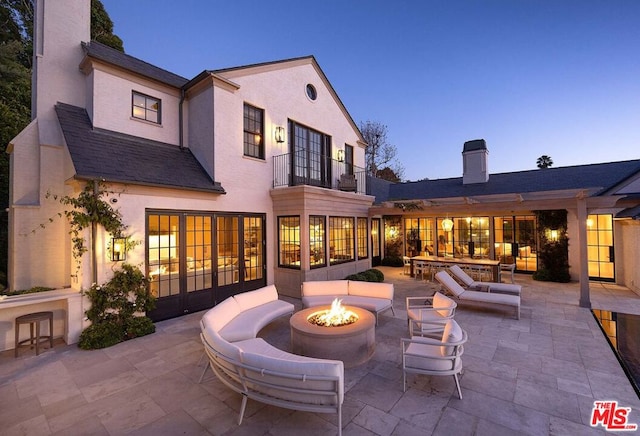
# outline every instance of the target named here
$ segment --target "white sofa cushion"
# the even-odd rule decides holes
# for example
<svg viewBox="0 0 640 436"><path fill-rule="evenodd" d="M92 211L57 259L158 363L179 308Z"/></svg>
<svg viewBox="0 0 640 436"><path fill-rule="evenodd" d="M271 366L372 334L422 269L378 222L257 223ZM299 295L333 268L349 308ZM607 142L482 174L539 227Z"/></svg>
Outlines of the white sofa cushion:
<svg viewBox="0 0 640 436"><path fill-rule="evenodd" d="M280 300L275 300L260 305L250 309L243 311L225 325L219 332L222 337L231 342L239 341L255 337L263 327L276 318L293 312L294 307L291 303Z"/></svg>
<svg viewBox="0 0 640 436"><path fill-rule="evenodd" d="M372 297L358 296L354 296L350 295L342 298L342 304L347 306L352 305L364 309L375 312L379 312L392 306L392 300L385 299Z"/></svg>
<svg viewBox="0 0 640 436"><path fill-rule="evenodd" d="M346 297L343 295L318 295L314 296L302 296L302 303L305 308L310 307L323 306L325 305L330 306L335 298L343 299Z"/></svg>
<svg viewBox="0 0 640 436"><path fill-rule="evenodd" d="M238 303L242 311L250 309L255 307L278 299L278 295L276 287L273 285L269 285L256 290L238 294L233 297Z"/></svg>
<svg viewBox="0 0 640 436"><path fill-rule="evenodd" d="M394 288L393 284L389 283L368 282L362 281L348 281L348 294L350 295L379 298L393 300L394 296Z"/></svg>
<svg viewBox="0 0 640 436"><path fill-rule="evenodd" d="M212 308L205 314L207 325L219 332L224 326L238 315L241 311L239 304L237 302L233 297L229 297Z"/></svg>
<svg viewBox="0 0 640 436"><path fill-rule="evenodd" d="M335 296L348 295L348 287L349 281L345 280L333 280L331 281L311 281L303 282L302 287L302 296L335 295Z"/></svg>
<svg viewBox="0 0 640 436"><path fill-rule="evenodd" d="M439 292L436 292L433 297L433 302L432 300L433 307L437 309L436 311L443 317L448 317L452 315L454 310L457 305L454 300L450 298ZM447 309L439 309L441 308L449 308Z"/></svg>

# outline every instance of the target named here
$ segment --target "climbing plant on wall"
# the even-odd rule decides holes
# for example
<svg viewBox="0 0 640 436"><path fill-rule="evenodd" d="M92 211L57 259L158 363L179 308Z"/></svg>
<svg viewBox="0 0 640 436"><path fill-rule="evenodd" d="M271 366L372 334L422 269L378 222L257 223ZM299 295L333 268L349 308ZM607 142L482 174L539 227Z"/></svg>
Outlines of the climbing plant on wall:
<svg viewBox="0 0 640 436"><path fill-rule="evenodd" d="M534 212L537 218L538 226L538 266L537 270L533 275L534 280L560 282L570 282L568 255L567 216L567 210L541 210Z"/></svg>

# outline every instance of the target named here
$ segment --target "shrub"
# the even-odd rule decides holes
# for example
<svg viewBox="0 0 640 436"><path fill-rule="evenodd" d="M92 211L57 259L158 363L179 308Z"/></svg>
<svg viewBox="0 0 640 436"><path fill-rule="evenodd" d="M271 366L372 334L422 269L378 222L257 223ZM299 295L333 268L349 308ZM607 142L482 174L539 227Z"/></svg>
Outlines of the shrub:
<svg viewBox="0 0 640 436"><path fill-rule="evenodd" d="M376 280L374 281L380 282L384 282L384 276L383 272L375 268L370 270L372 274L376 276Z"/></svg>
<svg viewBox="0 0 640 436"><path fill-rule="evenodd" d="M345 280L360 281L367 281L366 277L362 274L360 273L356 273L358 274L352 274L345 277Z"/></svg>
<svg viewBox="0 0 640 436"><path fill-rule="evenodd" d="M377 280L377 275L374 273L373 273L371 269L363 271L362 272L358 274L360 274L365 277L366 281L371 282L376 282Z"/></svg>
<svg viewBox="0 0 640 436"><path fill-rule="evenodd" d="M121 270L115 271L111 280L101 286L95 285L85 292L91 302L91 308L85 312L92 325L83 331L80 337L79 347L85 349L104 348L123 341L155 332L155 327L150 319L144 316L136 316L136 313L151 311L155 306L155 299L150 291L148 278L136 267L124 263Z"/></svg>

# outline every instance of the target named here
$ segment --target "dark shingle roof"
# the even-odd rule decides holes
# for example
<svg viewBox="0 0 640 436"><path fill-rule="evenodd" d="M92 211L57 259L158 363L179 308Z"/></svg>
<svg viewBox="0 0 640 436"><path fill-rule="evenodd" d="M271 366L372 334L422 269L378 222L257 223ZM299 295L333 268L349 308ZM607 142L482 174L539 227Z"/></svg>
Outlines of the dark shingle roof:
<svg viewBox="0 0 640 436"><path fill-rule="evenodd" d="M435 199L503 194L521 194L537 192L582 189L593 191L593 195L598 195L620 183L635 174L640 173L640 160L626 161L532 170L507 173L490 174L489 182L463 185L463 177L446 179L426 180L414 182L399 183L391 185L386 196L384 191L371 193L376 197L376 203L393 200Z"/></svg>
<svg viewBox="0 0 640 436"><path fill-rule="evenodd" d="M93 129L87 113L85 109L59 102L56 106L57 116L75 168L77 179L103 179L107 181L204 191L216 193L226 193L221 185L212 180L188 148L181 149L177 146L101 129Z"/></svg>
<svg viewBox="0 0 640 436"><path fill-rule="evenodd" d="M82 45L87 55L89 56L120 67L130 71L178 88L180 88L189 81L187 79L126 54L100 43L95 41L87 43L83 42Z"/></svg>

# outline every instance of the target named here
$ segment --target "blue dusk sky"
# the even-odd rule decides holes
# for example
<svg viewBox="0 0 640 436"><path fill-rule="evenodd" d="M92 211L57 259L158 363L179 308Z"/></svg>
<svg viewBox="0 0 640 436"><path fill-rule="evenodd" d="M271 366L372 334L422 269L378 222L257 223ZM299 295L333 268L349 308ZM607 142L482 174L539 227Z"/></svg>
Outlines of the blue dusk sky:
<svg viewBox="0 0 640 436"><path fill-rule="evenodd" d="M485 138L489 151L489 173L535 169L538 156L550 155L556 167L640 158L640 0L421 0L405 1L327 0L219 1L197 0L102 0L128 54L190 79L202 71L314 55L356 123L369 120L387 125L388 141L396 146L406 180L458 177L462 176L462 147L466 140Z"/></svg>

